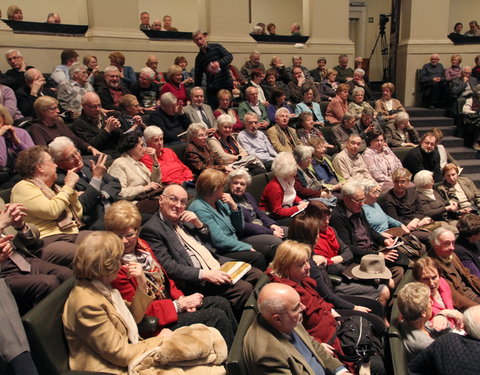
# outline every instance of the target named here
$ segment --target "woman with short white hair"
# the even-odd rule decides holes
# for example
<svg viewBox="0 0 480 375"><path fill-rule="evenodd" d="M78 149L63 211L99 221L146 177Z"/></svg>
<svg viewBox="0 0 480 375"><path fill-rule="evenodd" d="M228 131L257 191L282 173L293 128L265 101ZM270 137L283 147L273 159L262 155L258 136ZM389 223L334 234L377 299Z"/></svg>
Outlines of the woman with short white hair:
<svg viewBox="0 0 480 375"><path fill-rule="evenodd" d="M211 137L207 138L207 143L215 154L225 163L229 164L233 163L232 167L235 169L242 167L248 169L249 173L253 175L261 174L266 172L262 162L254 156L249 154L237 141L233 136L233 126L235 122L234 118L227 114L222 114L217 119L217 128Z"/></svg>
<svg viewBox="0 0 480 375"><path fill-rule="evenodd" d="M456 218L455 214L458 210L458 203L454 201L445 201L437 191L433 189L434 183L433 172L426 170L421 170L414 177L415 188L419 195L422 208L424 212L428 213L433 220L440 221L450 221Z"/></svg>
<svg viewBox="0 0 480 375"><path fill-rule="evenodd" d="M262 194L259 205L260 209L268 211L272 213L273 217L278 219L285 218L290 218L291 215L303 209L308 205L308 201L303 201L298 196L294 188L295 178L297 171L297 165L291 152L281 152L274 160L272 164L272 170L275 176L266 186Z"/></svg>
<svg viewBox="0 0 480 375"><path fill-rule="evenodd" d="M213 152L207 141L207 126L202 123L191 123L187 130L187 134L188 144L185 150L184 157L185 163L193 173L196 179L203 170L211 168L219 170L227 173L232 171L233 169L231 165L224 162Z"/></svg>

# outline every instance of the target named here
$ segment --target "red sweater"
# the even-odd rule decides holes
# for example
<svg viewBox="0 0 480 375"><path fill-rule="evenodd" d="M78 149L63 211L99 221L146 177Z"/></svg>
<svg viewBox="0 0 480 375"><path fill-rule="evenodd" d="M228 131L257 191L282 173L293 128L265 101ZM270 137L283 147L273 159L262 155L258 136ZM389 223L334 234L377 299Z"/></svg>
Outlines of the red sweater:
<svg viewBox="0 0 480 375"><path fill-rule="evenodd" d="M157 299L150 303L146 311L146 315L157 317L161 327L174 323L179 319L173 301L184 295L176 286L173 280L169 279L169 278L165 271L157 261L164 274L164 294L170 298ZM116 279L112 283L113 287L119 290L124 300L131 302L135 295L138 284L135 278L128 278L126 267L122 265ZM153 257L156 260L155 256L149 246L145 241L138 239L138 243L140 244L140 249L144 251L148 251Z"/></svg>
<svg viewBox="0 0 480 375"><path fill-rule="evenodd" d="M162 153L160 157L157 156L162 174L162 183L166 184L170 184L174 183L181 184L186 181L193 181L193 175L190 169L184 164L180 160L173 150L167 148L163 148ZM145 154L140 161L150 169L150 172L152 169L153 161L149 155Z"/></svg>
<svg viewBox="0 0 480 375"><path fill-rule="evenodd" d="M183 102L184 107L187 103L187 96L185 87L182 83L177 89L177 87L169 82L166 82L162 87L160 92L160 96L167 92L171 92L178 100Z"/></svg>
<svg viewBox="0 0 480 375"><path fill-rule="evenodd" d="M289 207L283 208L282 205L284 195L284 191L277 178L275 177L265 186L264 190L260 199L259 208L262 210L271 212L275 218L282 218L289 217L298 211L298 207L296 206ZM297 195L294 200L294 204L298 204L301 200Z"/></svg>

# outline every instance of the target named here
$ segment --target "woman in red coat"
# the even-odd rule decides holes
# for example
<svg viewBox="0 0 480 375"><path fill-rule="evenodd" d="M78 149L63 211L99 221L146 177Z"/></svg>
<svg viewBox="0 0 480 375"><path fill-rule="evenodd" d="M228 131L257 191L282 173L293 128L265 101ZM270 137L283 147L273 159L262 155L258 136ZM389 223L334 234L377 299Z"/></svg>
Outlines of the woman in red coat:
<svg viewBox="0 0 480 375"><path fill-rule="evenodd" d="M260 199L259 208L262 210L271 212L273 217L276 219L290 218L291 215L308 206L309 201L303 201L298 196L294 188L295 178L297 174L297 164L291 152L282 152L277 155L272 164L272 169L275 176L265 187ZM288 223L281 223L286 225Z"/></svg>
<svg viewBox="0 0 480 375"><path fill-rule="evenodd" d="M137 290L143 290L150 294L155 295L156 299L147 307L146 314L157 317L161 328L167 327L173 330L179 327L198 323L217 328L222 334L228 346L232 344L237 324L229 303L225 298L218 296L209 296L205 297L199 293L186 296L176 286L159 263L148 244L137 236L141 223L141 216L137 208L132 202L124 201L118 201L110 206L106 212L104 221L106 230L113 232L122 239L124 246L124 253L122 257L122 266L116 279L112 282L112 286L117 289L125 300L131 302L135 297Z"/></svg>

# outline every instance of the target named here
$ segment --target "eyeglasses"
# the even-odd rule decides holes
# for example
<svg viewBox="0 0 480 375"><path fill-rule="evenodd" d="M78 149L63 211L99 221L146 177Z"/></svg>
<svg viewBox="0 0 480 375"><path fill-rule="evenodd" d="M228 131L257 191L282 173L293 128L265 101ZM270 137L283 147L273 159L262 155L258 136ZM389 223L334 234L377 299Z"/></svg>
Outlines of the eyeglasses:
<svg viewBox="0 0 480 375"><path fill-rule="evenodd" d="M75 152L69 156L65 158L60 160L61 161L73 162L74 161L78 158L82 157L81 156L80 152L77 150L75 150Z"/></svg>
<svg viewBox="0 0 480 375"><path fill-rule="evenodd" d="M365 200L365 198L359 198L361 199L350 197L348 197L349 199L358 204L363 203Z"/></svg>
<svg viewBox="0 0 480 375"><path fill-rule="evenodd" d="M135 232L126 233L128 234L122 234L124 235L117 234L120 239L125 239L130 240L134 239L137 235L137 231L133 231Z"/></svg>
<svg viewBox="0 0 480 375"><path fill-rule="evenodd" d="M187 205L188 201L188 199L184 198L185 199L181 199L174 195L169 195L171 196L165 195L164 195L166 198L170 200L170 202L174 203L175 204L179 203L183 206L185 207Z"/></svg>

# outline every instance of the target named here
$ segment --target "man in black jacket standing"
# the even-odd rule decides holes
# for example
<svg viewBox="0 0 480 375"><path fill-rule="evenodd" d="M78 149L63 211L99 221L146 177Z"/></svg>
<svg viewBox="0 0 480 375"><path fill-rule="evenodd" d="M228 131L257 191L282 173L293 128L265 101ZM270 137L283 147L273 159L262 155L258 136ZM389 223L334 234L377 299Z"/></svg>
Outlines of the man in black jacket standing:
<svg viewBox="0 0 480 375"><path fill-rule="evenodd" d="M195 86L201 86L202 80L202 75L206 73L207 85L206 89L208 104L213 108L218 108L218 103L216 96L218 91L221 89L233 90L233 83L228 65L234 60L232 54L221 45L214 43L208 43L206 39L206 35L202 30L198 30L192 33L192 38L194 42L200 49L195 60Z"/></svg>

